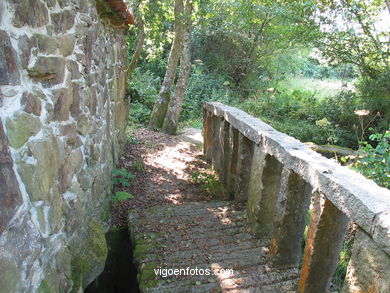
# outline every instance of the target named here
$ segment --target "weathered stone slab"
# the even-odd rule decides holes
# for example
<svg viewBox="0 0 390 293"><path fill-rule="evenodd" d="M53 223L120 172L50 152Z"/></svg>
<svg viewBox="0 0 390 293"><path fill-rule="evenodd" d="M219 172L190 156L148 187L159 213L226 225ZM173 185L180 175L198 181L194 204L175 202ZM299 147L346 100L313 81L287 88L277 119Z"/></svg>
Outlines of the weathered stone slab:
<svg viewBox="0 0 390 293"><path fill-rule="evenodd" d="M361 293L366 292L375 293L390 292L390 259L389 255L383 252L367 233L360 229L359 229L356 234L353 246L352 256L347 270L346 279L343 287L342 292L347 293Z"/></svg>
<svg viewBox="0 0 390 293"><path fill-rule="evenodd" d="M212 151L211 153L213 141L212 138L212 124L211 115L205 110L203 110L203 134L204 138L203 145L203 153L206 157L206 161L211 164L212 158Z"/></svg>
<svg viewBox="0 0 390 293"><path fill-rule="evenodd" d="M7 119L6 122L7 135L9 140L10 146L15 148L19 148L23 146L28 140L32 136L38 133L42 126L39 118L27 113L23 112L19 112L12 117Z"/></svg>
<svg viewBox="0 0 390 293"><path fill-rule="evenodd" d="M53 120L59 121L63 121L68 120L73 97L72 88L63 88L53 91L53 99L55 103L54 108L53 116Z"/></svg>
<svg viewBox="0 0 390 293"><path fill-rule="evenodd" d="M215 117L212 117L212 140L213 138L212 147L212 164L215 171L219 174L221 173L221 154L222 150L221 149L220 136L220 132L222 121L223 120L218 117L213 116Z"/></svg>
<svg viewBox="0 0 390 293"><path fill-rule="evenodd" d="M22 27L23 25L27 25L33 27L39 27L47 24L49 20L48 16L48 12L45 6L41 1L37 0L22 0L20 1L15 1L16 3L14 18L14 22L13 22L16 27Z"/></svg>
<svg viewBox="0 0 390 293"><path fill-rule="evenodd" d="M309 207L312 188L298 175L290 170L284 169L282 175L281 185L276 207L275 222L270 251L272 264L278 267L298 267L301 255L301 245L306 223L306 217Z"/></svg>
<svg viewBox="0 0 390 293"><path fill-rule="evenodd" d="M344 238L348 225L348 218L334 206L332 202L322 197L318 194L314 194L313 199L313 205L309 229L308 229L300 280L299 285L299 292L324 292L328 290L331 280L337 266L339 254L343 243Z"/></svg>
<svg viewBox="0 0 390 293"><path fill-rule="evenodd" d="M256 146L254 152L248 196L248 216L250 231L258 237L258 238L271 239L275 220L276 204L280 187L281 175L283 166L274 158L262 152L260 147Z"/></svg>
<svg viewBox="0 0 390 293"><path fill-rule="evenodd" d="M239 133L238 143L239 141L238 150L237 175L235 183L235 193L234 200L244 202L248 200L248 191L250 178L251 174L250 174L252 162L254 143L241 134Z"/></svg>
<svg viewBox="0 0 390 293"><path fill-rule="evenodd" d="M36 116L40 116L41 112L41 102L39 96L35 94L28 92L24 92L22 98L21 103L25 112L36 115Z"/></svg>
<svg viewBox="0 0 390 293"><path fill-rule="evenodd" d="M65 59L60 57L53 57L39 56L35 62L35 64L27 69L28 73L30 77L42 82L45 87L49 87L63 82L65 73Z"/></svg>
<svg viewBox="0 0 390 293"><path fill-rule="evenodd" d="M20 83L20 76L19 71L17 67L17 59L15 51L12 47L10 39L6 31L0 30L0 85L15 85Z"/></svg>
<svg viewBox="0 0 390 293"><path fill-rule="evenodd" d="M6 136L4 132L3 125L0 119L0 236L6 228L9 222L14 215L18 207L22 202L22 196L19 189L17 180L15 174L13 170L13 161L10 152L8 148L8 141ZM1 280L0 284L2 284Z"/></svg>
<svg viewBox="0 0 390 293"><path fill-rule="evenodd" d="M32 157L31 159L26 159L19 162L18 169L24 183L32 201L45 200L49 199L49 190L58 178L58 174L61 163L60 160L60 149L56 138L52 135L45 135L43 138L31 141L28 146L29 152ZM46 151L50 149L50 153Z"/></svg>
<svg viewBox="0 0 390 293"><path fill-rule="evenodd" d="M51 16L52 21L54 28L54 32L58 34L59 33L63 33L69 30L69 29L73 27L74 23L74 16L71 10L64 10L58 13L52 13Z"/></svg>
<svg viewBox="0 0 390 293"><path fill-rule="evenodd" d="M51 54L55 54L57 50L57 43L56 39L50 36L45 35L41 34L34 34L31 38L30 40L31 44L37 47L38 48L38 52L42 54L46 54L50 55Z"/></svg>

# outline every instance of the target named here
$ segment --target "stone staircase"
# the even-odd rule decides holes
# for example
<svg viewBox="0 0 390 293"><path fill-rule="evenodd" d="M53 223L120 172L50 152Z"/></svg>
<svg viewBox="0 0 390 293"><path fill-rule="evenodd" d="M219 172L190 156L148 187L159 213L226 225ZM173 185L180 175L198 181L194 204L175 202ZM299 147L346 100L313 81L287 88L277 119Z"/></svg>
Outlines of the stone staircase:
<svg viewBox="0 0 390 293"><path fill-rule="evenodd" d="M181 205L163 205L150 208L141 212L131 212L129 216L130 230L133 246L133 258L139 272L139 284L141 292L290 292L295 292L299 275L299 268L277 269L268 265L268 254L267 241L261 241L249 234L246 228L246 212L244 206L230 201L201 201L199 202L188 202Z"/></svg>

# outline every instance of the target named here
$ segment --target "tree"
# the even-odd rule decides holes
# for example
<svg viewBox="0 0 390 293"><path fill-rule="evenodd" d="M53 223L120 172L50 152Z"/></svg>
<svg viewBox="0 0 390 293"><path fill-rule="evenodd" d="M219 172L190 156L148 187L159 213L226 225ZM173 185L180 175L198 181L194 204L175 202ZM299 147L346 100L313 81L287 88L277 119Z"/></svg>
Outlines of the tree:
<svg viewBox="0 0 390 293"><path fill-rule="evenodd" d="M360 72L359 82L356 85L360 98L364 101L366 107L374 116L380 111L382 119L378 119L376 124L381 128L388 129L390 121L390 85L388 81L390 74L390 33L389 26L380 26L382 17L386 14L390 12L389 1L381 0L367 0L363 1L357 0L317 0L318 9L318 21L322 34L316 44L330 64L354 64Z"/></svg>
<svg viewBox="0 0 390 293"><path fill-rule="evenodd" d="M191 18L193 7L192 1L187 0L185 6L183 24L183 36L181 53L180 58L180 71L173 97L170 99L164 120L162 128L163 132L170 134L176 134L177 129L180 115L182 108L185 93L188 83L189 77L191 69L191 42L192 22Z"/></svg>
<svg viewBox="0 0 390 293"><path fill-rule="evenodd" d="M136 67L143 48L144 41L146 36L145 31L144 25L144 21L140 11L141 9L141 1L136 1L134 11L133 11L135 15L136 19L136 25L138 29L137 42L136 48L133 54L130 62L127 68L126 73L127 76L126 79L127 80Z"/></svg>
<svg viewBox="0 0 390 293"><path fill-rule="evenodd" d="M154 129L154 130L162 128L168 105L170 98L170 94L171 90L176 74L176 69L179 61L182 48L183 34L183 24L181 20L184 11L184 7L183 0L175 0L175 4L174 11L175 17L174 32L175 34L168 59L167 69L165 75L160 92L158 96L153 109L148 127L150 129Z"/></svg>

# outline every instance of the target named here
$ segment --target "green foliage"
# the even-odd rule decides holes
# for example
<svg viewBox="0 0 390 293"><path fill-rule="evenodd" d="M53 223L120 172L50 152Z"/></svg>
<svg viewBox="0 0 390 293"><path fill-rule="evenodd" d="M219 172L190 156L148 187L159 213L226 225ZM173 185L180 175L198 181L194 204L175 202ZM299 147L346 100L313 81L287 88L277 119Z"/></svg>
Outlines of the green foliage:
<svg viewBox="0 0 390 293"><path fill-rule="evenodd" d="M360 172L365 176L370 179L374 180L377 184L383 187L390 189L390 131L386 131L386 134L374 134L370 135L370 139L373 143L371 144L367 142L362 142L356 160L352 165L353 168ZM372 145L376 144L376 146Z"/></svg>
<svg viewBox="0 0 390 293"><path fill-rule="evenodd" d="M119 185L123 187L129 187L131 186L131 182L135 179L135 175L134 175L123 168L119 169L114 168L112 171L112 183L115 185Z"/></svg>
<svg viewBox="0 0 390 293"><path fill-rule="evenodd" d="M181 115L181 120L183 121L200 118L202 114L202 104L207 101L218 101L225 102L233 99L233 92L229 87L229 83L226 77L213 73L208 73L202 61L198 60L193 66L192 71L186 93L183 105L183 111Z"/></svg>
<svg viewBox="0 0 390 293"><path fill-rule="evenodd" d="M214 174L210 174L205 172L194 172L190 174L190 179L189 177L190 182L200 185L200 189L210 196L213 197L219 197L225 193L225 191L222 183L216 178Z"/></svg>
<svg viewBox="0 0 390 293"><path fill-rule="evenodd" d="M145 172L145 168L144 164L142 160L136 160L134 164L134 166L135 170L136 170L140 172Z"/></svg>
<svg viewBox="0 0 390 293"><path fill-rule="evenodd" d="M119 202L129 199L133 197L133 195L127 192L121 191L117 191L119 192L116 192L114 196L110 199L115 202Z"/></svg>
<svg viewBox="0 0 390 293"><path fill-rule="evenodd" d="M131 76L128 82L128 86L131 99L131 105L129 115L129 119L130 123L139 126L144 126L148 123L155 99L158 95L159 90L161 83L161 79L153 73L149 71L144 71L140 68L137 68Z"/></svg>
<svg viewBox="0 0 390 293"><path fill-rule="evenodd" d="M333 283L340 288L341 288L345 279L347 270L352 253L352 248L354 241L354 236L353 234L350 238L345 241L344 241L342 249L340 253L337 267L332 280Z"/></svg>
<svg viewBox="0 0 390 293"><path fill-rule="evenodd" d="M133 145L138 144L141 142L135 138L131 133L128 133L127 136L127 143L131 144Z"/></svg>

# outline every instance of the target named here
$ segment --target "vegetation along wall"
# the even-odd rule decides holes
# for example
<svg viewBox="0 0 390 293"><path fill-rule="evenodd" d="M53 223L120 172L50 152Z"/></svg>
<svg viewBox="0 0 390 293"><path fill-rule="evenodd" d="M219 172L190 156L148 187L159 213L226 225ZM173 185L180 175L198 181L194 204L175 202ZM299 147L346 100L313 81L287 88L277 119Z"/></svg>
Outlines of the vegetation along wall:
<svg viewBox="0 0 390 293"><path fill-rule="evenodd" d="M121 150L127 120L128 106L125 96L125 63L127 52L125 37L129 14L122 4L118 6L122 11L111 10L106 1L84 0L0 0L0 7L0 167L0 292L70 292L76 292L83 288L97 276L103 268L107 251L104 236L110 190L110 180L112 167Z"/></svg>

